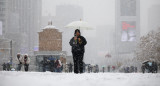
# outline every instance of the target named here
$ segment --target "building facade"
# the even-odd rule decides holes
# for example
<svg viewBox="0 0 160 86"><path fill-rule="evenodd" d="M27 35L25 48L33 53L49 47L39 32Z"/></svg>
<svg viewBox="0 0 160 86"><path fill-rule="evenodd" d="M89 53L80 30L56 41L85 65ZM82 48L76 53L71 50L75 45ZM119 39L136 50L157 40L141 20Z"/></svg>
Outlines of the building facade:
<svg viewBox="0 0 160 86"><path fill-rule="evenodd" d="M49 25L47 26L43 29L41 30L43 31L38 32L39 36L39 47L38 51L35 51L34 53L36 65L36 70L39 71L44 72L44 64L43 64L44 62L48 62L48 63L52 61L55 61L57 59L61 60L61 61L63 65L64 68L66 64L66 59L67 53L66 51L62 51L62 32L54 26L53 27L52 22L49 22ZM48 68L45 70L52 71L50 70L52 69ZM47 66L49 66L49 64L45 64Z"/></svg>
<svg viewBox="0 0 160 86"><path fill-rule="evenodd" d="M49 27L45 29L41 32L39 32L39 51L62 51L62 32L60 32L56 29L49 26Z"/></svg>
<svg viewBox="0 0 160 86"><path fill-rule="evenodd" d="M7 27L7 15L8 11L7 4L7 0L0 0L0 22L2 26L0 29L1 35L0 33L1 37L3 32L4 34Z"/></svg>
<svg viewBox="0 0 160 86"><path fill-rule="evenodd" d="M140 1L138 0L116 0L116 24L115 35L116 39L115 43L116 47L115 46L116 55L117 55L116 57L120 58L120 57L124 58L127 57L125 58L133 57L133 54L140 37Z"/></svg>
<svg viewBox="0 0 160 86"><path fill-rule="evenodd" d="M5 21L7 21L7 25L3 32L5 32L2 34L6 35L6 37L11 34L16 34L14 33L18 34L21 33L19 34L23 34L27 37L23 38L26 40L26 45L21 46L21 50L18 52L24 53L33 54L34 48L34 46L38 46L38 36L37 32L40 27L41 23L41 15L42 5L42 1L40 0L5 0L6 2L6 9L7 11L6 16L7 16ZM21 51L24 50L25 47L26 51L24 52Z"/></svg>

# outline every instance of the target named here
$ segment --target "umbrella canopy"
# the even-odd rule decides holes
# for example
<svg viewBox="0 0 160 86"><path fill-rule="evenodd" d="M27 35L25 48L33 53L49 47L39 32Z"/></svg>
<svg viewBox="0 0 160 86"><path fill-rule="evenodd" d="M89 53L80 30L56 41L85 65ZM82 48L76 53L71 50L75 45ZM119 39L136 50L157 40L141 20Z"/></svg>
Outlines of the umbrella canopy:
<svg viewBox="0 0 160 86"><path fill-rule="evenodd" d="M148 59L147 61L145 61L141 64L145 64L149 62Z"/></svg>
<svg viewBox="0 0 160 86"><path fill-rule="evenodd" d="M48 58L48 60L57 60L54 58Z"/></svg>
<svg viewBox="0 0 160 86"><path fill-rule="evenodd" d="M85 30L89 30L93 29L88 23L88 22L83 21L79 20L81 21L76 21L69 23L66 27L65 25L66 28L77 29Z"/></svg>

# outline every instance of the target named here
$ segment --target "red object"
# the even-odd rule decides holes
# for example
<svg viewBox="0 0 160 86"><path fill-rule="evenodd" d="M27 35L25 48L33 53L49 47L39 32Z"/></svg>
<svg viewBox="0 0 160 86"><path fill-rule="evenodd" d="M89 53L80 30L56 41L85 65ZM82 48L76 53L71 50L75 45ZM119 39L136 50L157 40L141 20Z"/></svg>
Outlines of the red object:
<svg viewBox="0 0 160 86"><path fill-rule="evenodd" d="M105 57L111 57L111 55L110 54L106 54Z"/></svg>
<svg viewBox="0 0 160 86"><path fill-rule="evenodd" d="M123 30L127 30L129 28L134 28L135 26L128 24L125 22L122 23L122 28Z"/></svg>

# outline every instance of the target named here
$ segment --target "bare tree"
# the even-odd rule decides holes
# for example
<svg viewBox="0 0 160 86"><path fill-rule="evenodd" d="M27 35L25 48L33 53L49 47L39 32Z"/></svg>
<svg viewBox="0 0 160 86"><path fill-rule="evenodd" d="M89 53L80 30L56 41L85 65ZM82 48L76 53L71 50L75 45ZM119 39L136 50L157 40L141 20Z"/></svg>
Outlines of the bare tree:
<svg viewBox="0 0 160 86"><path fill-rule="evenodd" d="M140 42L139 42L135 52L136 60L140 61L141 62L145 61L146 60L153 60L159 63L160 61L160 27L159 29L150 31L146 36L143 36L140 38Z"/></svg>

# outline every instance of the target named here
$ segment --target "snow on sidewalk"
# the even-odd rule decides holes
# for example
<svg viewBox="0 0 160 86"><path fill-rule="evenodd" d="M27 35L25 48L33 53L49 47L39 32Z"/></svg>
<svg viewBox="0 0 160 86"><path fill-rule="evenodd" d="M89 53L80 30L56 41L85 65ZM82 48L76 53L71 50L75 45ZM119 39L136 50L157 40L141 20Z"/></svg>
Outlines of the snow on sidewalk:
<svg viewBox="0 0 160 86"><path fill-rule="evenodd" d="M151 74L145 73L147 74L137 73L86 73L82 74L66 73L61 73L43 72L9 72L1 71L0 74L0 86L160 86L160 74Z"/></svg>

